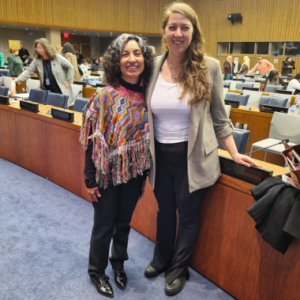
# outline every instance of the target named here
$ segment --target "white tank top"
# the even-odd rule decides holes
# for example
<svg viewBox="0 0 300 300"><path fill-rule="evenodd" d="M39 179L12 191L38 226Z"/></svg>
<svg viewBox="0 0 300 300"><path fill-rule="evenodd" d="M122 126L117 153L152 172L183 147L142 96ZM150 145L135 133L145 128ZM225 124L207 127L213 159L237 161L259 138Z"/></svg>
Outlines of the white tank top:
<svg viewBox="0 0 300 300"><path fill-rule="evenodd" d="M188 105L189 94L187 93L183 100L179 100L182 90L182 88L177 84L165 81L160 72L151 99L151 108L153 116L155 138L158 142L167 144L188 141L189 133L190 108Z"/></svg>

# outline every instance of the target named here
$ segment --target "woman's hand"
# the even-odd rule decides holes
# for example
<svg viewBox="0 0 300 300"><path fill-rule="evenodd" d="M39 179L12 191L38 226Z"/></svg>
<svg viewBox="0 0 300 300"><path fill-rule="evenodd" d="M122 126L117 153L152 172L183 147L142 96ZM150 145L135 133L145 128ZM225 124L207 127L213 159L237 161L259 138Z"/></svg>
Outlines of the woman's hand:
<svg viewBox="0 0 300 300"><path fill-rule="evenodd" d="M101 195L99 191L99 188L97 187L93 188L86 188L87 192L87 193L89 197L92 201L93 202L98 202L98 198L102 196Z"/></svg>
<svg viewBox="0 0 300 300"><path fill-rule="evenodd" d="M70 83L68 82L64 82L64 86L68 91L70 88Z"/></svg>
<svg viewBox="0 0 300 300"><path fill-rule="evenodd" d="M243 155L237 152L236 154L232 156L233 159L235 163L243 165L248 167L252 166L259 167L263 167L248 156L244 155Z"/></svg>

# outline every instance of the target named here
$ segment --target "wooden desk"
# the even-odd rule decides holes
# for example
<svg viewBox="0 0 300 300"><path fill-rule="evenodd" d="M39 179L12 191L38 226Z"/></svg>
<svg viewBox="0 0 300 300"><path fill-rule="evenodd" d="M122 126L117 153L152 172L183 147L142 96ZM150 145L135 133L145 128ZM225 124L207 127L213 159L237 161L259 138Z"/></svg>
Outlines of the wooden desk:
<svg viewBox="0 0 300 300"><path fill-rule="evenodd" d="M226 291L241 300L294 300L299 299L300 287L298 283L300 275L300 244L298 240L294 241L285 255L280 254L268 245L255 230L253 221L245 210L255 202L250 193L251 185L223 174L216 184L209 189L202 203L199 214L200 228L199 238L191 262L191 266ZM10 161L34 172L50 180L87 200L83 176L84 162L84 151L78 140L80 128L79 124L72 124L51 118L42 114L36 114L22 110L16 107L0 105L0 157ZM157 204L151 188L147 182L144 198L139 201L132 220L132 227L151 239L155 241ZM265 165L269 169L274 168L278 174L283 171L280 167ZM229 155L224 151L220 151L220 155Z"/></svg>

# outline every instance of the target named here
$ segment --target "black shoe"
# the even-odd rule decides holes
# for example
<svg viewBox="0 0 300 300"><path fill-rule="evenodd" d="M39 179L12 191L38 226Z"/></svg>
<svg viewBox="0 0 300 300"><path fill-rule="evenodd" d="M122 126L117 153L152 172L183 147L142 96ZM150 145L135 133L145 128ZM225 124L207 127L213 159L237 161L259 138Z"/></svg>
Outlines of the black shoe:
<svg viewBox="0 0 300 300"><path fill-rule="evenodd" d="M96 279L92 278L91 277L91 281L95 284L97 289L100 294L107 297L112 298L114 297L114 293L112 288L109 282L109 277L105 275L104 277Z"/></svg>
<svg viewBox="0 0 300 300"><path fill-rule="evenodd" d="M146 268L144 272L145 277L148 278L152 278L156 277L162 273L164 272L164 270L158 271L156 270L149 264Z"/></svg>
<svg viewBox="0 0 300 300"><path fill-rule="evenodd" d="M190 276L188 268L187 268L183 270L183 271L177 278L170 283L171 284L166 283L165 288L165 294L169 296L173 296L179 293L183 289L185 281L189 279Z"/></svg>
<svg viewBox="0 0 300 300"><path fill-rule="evenodd" d="M125 272L126 271L120 270L122 271L114 271L115 277L115 282L118 288L121 288L119 289L124 290L126 288L127 282L127 276Z"/></svg>

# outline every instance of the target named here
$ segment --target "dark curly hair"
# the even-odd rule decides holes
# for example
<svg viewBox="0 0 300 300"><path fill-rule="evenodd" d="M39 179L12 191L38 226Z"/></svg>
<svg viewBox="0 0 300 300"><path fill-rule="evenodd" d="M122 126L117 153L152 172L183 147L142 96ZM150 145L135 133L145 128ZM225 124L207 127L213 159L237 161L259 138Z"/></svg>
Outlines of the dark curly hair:
<svg viewBox="0 0 300 300"><path fill-rule="evenodd" d="M120 65L121 55L123 51L125 45L131 40L135 40L139 45L141 49L144 59L144 70L141 76L143 76L143 86L145 90L150 80L152 74L153 66L153 56L151 48L147 44L146 40L136 35L130 34L122 34L111 43L106 51L105 51L102 64L105 72L104 79L105 84L114 86L118 85L121 77Z"/></svg>

